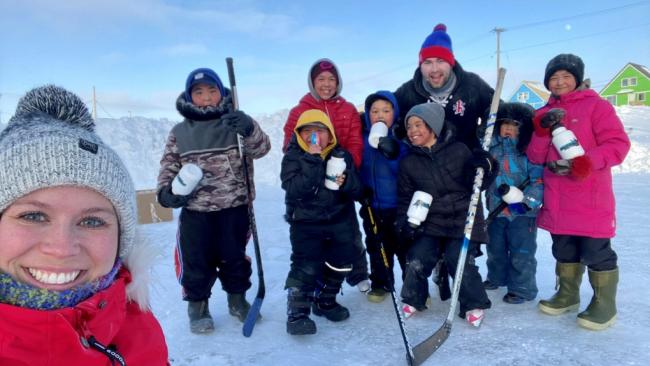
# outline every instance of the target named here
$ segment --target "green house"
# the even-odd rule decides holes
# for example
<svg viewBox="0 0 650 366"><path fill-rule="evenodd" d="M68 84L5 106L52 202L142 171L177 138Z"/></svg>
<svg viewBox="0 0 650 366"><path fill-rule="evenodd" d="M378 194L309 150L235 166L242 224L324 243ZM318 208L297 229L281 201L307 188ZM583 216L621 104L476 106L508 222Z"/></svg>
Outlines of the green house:
<svg viewBox="0 0 650 366"><path fill-rule="evenodd" d="M650 70L644 66L630 62L624 66L608 84L601 90L599 94L613 105L617 106L630 105L641 105L650 106Z"/></svg>

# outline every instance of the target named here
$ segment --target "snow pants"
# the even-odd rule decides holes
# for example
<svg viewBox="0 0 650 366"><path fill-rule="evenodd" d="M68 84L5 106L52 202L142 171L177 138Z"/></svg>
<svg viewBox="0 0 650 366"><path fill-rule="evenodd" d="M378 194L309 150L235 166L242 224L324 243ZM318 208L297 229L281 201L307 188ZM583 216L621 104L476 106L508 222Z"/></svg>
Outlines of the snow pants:
<svg viewBox="0 0 650 366"><path fill-rule="evenodd" d="M373 217L377 226L378 233L374 234L368 211L368 206L361 206L360 215L363 222L363 226L365 234L365 242L370 260L370 278L373 289L384 289L390 291L392 282L394 283L393 273L394 263L396 257L403 274L406 264L405 254L399 243L394 223L396 218L396 209L372 209ZM388 263L389 269L387 270L381 254L381 244L383 244Z"/></svg>
<svg viewBox="0 0 650 366"><path fill-rule="evenodd" d="M463 239L455 239L422 235L414 241L406 256L406 266L405 277L401 293L402 301L420 310L426 309L426 300L429 295L428 287L429 283L428 278L431 274L441 254L444 253L444 261L449 273L454 277ZM480 274L474 260L474 255L477 251L478 244L471 242L466 259L460 290L459 299L460 307L459 314L462 318L467 311L474 309L487 309L491 307L491 303L484 288Z"/></svg>
<svg viewBox="0 0 650 366"><path fill-rule="evenodd" d="M284 288L297 287L306 287L315 288L318 282L333 285L338 282L339 288L344 278L344 272L336 272L329 267L342 268L350 268L352 264L360 255L359 248L354 244L355 231L350 222L350 218L357 220L352 214L336 221L315 223L297 222L290 223L290 238L292 250L290 269ZM326 266L326 262L331 266Z"/></svg>
<svg viewBox="0 0 650 366"><path fill-rule="evenodd" d="M551 234L552 240L552 253L556 260L561 263L581 263L587 266L593 271L609 271L617 268L617 255L611 246L611 240L608 238L595 238L580 236Z"/></svg>
<svg viewBox="0 0 650 366"><path fill-rule="evenodd" d="M536 239L537 235L536 217L517 216L511 221L505 217L497 217L490 224L488 229L490 241L487 245L487 266L488 270L487 279L494 284L507 287L508 292L530 300L534 299L538 292L536 281L536 271L537 263L535 256L537 245Z"/></svg>
<svg viewBox="0 0 650 366"><path fill-rule="evenodd" d="M175 253L175 263L177 277L183 289L183 299L189 301L200 301L208 299L211 295L211 290L217 278L221 281L222 289L228 293L245 293L251 286L250 277L252 273L251 260L245 254L249 226L248 207L243 205L237 207L211 212L198 212L183 208L179 220L179 235Z"/></svg>

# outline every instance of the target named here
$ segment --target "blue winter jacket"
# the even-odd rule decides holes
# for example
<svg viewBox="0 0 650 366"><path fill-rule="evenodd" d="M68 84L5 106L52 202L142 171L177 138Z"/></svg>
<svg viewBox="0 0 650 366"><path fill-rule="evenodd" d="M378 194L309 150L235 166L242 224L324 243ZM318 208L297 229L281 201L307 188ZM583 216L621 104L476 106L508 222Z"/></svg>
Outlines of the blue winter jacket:
<svg viewBox="0 0 650 366"><path fill-rule="evenodd" d="M507 208L501 211L497 217L506 217L512 220L517 216L521 216L536 217L543 201L543 184L542 180L543 166L534 164L529 161L525 154L517 149L517 139L503 138L496 134L497 130L495 126L495 131L489 151L494 158L498 161L500 169L496 179L486 192L488 211L492 212L502 201L496 189L502 184L507 184L513 186L518 186L529 177L529 183L522 190L524 194L524 198L523 203L527 205L530 209L525 214L516 214L512 212Z"/></svg>
<svg viewBox="0 0 650 366"><path fill-rule="evenodd" d="M408 147L404 142L397 139L394 134L394 130L398 123L397 119L400 115L397 100L391 92L382 90L370 95L366 100L363 135L363 141L364 145L362 158L362 162L360 168L360 177L364 188L370 188L373 193L371 202L371 206L376 209L391 209L397 207L397 179L399 163L400 159L408 153ZM370 104L378 99L385 99L393 105L395 119L388 133L388 137L398 140L400 148L399 156L395 160L390 160L383 156L379 150L369 145L368 138L371 126L369 115Z"/></svg>

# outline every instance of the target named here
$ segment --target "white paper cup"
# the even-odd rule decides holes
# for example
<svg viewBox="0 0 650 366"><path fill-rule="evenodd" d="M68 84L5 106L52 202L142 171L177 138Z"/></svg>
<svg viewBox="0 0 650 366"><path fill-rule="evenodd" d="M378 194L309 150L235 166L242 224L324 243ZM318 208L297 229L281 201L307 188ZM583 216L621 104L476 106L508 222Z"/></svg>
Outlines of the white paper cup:
<svg viewBox="0 0 650 366"><path fill-rule="evenodd" d="M374 148L378 148L379 139L388 135L388 128L386 124L380 121L373 124L370 131L368 139L370 145Z"/></svg>
<svg viewBox="0 0 650 366"><path fill-rule="evenodd" d="M202 178L203 173L200 167L191 163L183 165L181 169L178 173L172 182L172 193L178 195L187 195L191 193L197 185Z"/></svg>

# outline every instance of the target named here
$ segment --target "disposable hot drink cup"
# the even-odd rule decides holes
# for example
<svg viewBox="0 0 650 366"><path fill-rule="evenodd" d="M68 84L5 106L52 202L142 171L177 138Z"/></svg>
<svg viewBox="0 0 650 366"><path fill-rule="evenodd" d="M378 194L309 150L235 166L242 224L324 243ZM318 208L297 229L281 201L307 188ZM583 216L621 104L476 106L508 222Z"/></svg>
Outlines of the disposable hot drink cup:
<svg viewBox="0 0 650 366"><path fill-rule="evenodd" d="M178 195L187 195L191 193L198 184L203 177L203 173L200 167L191 163L183 165L177 175L172 182L172 193Z"/></svg>
<svg viewBox="0 0 650 366"><path fill-rule="evenodd" d="M373 124L370 131L368 139L369 143L373 148L377 148L379 143L379 139L388 135L388 126L383 122L380 121Z"/></svg>

